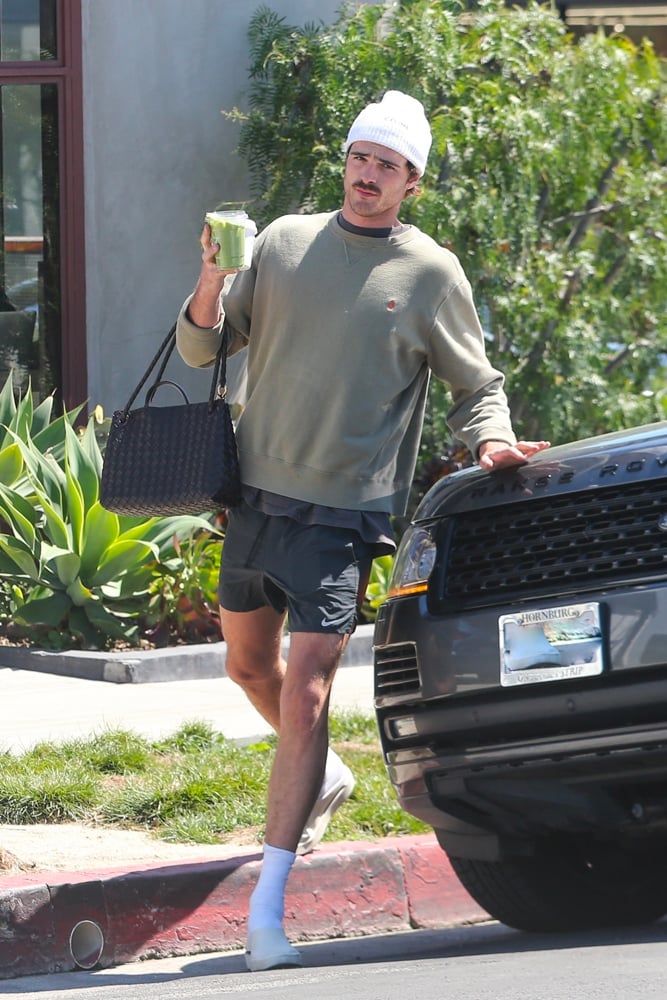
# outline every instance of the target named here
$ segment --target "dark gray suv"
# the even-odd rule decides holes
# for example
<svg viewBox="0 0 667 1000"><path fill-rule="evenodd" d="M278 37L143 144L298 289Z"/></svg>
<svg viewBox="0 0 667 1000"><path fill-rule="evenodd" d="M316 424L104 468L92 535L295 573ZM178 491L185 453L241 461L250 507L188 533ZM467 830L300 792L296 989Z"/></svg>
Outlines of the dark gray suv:
<svg viewBox="0 0 667 1000"><path fill-rule="evenodd" d="M556 930L653 921L667 912L667 422L663 422L548 449L523 466L490 474L473 467L443 478L426 494L400 544L387 601L380 609L375 630L375 705L387 771L404 809L431 825L463 885L494 918L523 930Z"/></svg>

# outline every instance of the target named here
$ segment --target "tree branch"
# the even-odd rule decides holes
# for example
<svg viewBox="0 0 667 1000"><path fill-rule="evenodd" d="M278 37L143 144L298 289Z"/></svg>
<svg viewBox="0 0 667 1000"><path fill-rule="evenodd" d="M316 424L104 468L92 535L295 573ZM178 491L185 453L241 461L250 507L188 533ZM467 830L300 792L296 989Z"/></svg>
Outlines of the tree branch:
<svg viewBox="0 0 667 1000"><path fill-rule="evenodd" d="M611 160L601 176L597 192L586 204L584 215L570 234L567 241L567 248L573 249L580 245L590 227L592 220L596 217L593 211L600 206L603 198L610 189L614 174L622 159L628 147L628 141L627 137L622 137L617 155Z"/></svg>
<svg viewBox="0 0 667 1000"><path fill-rule="evenodd" d="M604 372L605 377L611 376L623 363L626 360L630 353L630 347L626 345L605 365Z"/></svg>
<svg viewBox="0 0 667 1000"><path fill-rule="evenodd" d="M590 222L600 217L613 211L624 204L620 199L610 204L602 204L579 211L574 211L563 216L555 218L551 222L553 225L576 221L588 223L587 228Z"/></svg>
<svg viewBox="0 0 667 1000"><path fill-rule="evenodd" d="M627 251L624 251L615 258L603 279L603 284L605 288L609 288L613 285L617 278L624 269L627 259Z"/></svg>

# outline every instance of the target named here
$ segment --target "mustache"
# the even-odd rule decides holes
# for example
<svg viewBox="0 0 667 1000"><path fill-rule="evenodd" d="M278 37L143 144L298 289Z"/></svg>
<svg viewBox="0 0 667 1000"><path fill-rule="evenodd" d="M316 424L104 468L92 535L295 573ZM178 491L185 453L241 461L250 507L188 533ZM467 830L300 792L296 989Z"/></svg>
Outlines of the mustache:
<svg viewBox="0 0 667 1000"><path fill-rule="evenodd" d="M353 184L353 188L357 189L371 193L380 193L380 189L376 185L372 184L366 184L362 182L358 182Z"/></svg>

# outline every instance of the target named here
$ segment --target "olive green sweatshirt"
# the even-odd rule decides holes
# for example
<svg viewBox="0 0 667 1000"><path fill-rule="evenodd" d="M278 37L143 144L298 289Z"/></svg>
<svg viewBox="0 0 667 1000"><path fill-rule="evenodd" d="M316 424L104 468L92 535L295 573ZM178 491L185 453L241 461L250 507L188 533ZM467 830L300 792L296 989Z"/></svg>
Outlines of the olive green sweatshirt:
<svg viewBox="0 0 667 1000"><path fill-rule="evenodd" d="M270 224L256 239L252 267L237 274L222 296L222 307L233 334L230 354L248 344L247 399L236 429L243 483L306 502L348 509L403 513L414 473L430 372L448 384L454 402L447 416L451 431L475 453L485 439L515 443L501 373L491 366L485 354L484 339L468 281L457 258L413 226L384 239L350 233L338 224L338 213L285 216ZM177 329L177 347L185 363L200 368L211 364L220 340L222 324L209 330L194 326L187 314L188 298L181 309Z"/></svg>

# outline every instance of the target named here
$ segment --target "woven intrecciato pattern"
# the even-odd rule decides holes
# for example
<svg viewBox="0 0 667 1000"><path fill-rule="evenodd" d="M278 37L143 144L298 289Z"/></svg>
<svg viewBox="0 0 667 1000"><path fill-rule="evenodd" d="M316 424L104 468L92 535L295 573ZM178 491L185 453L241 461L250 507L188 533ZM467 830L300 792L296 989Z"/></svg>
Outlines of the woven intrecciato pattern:
<svg viewBox="0 0 667 1000"><path fill-rule="evenodd" d="M218 399L211 403L205 402L171 406L146 406L134 410L114 412L104 458L100 499L103 506L116 513L143 516L163 516L188 513L198 514L237 504L240 498L240 482L238 458L231 415L226 400Z"/></svg>

